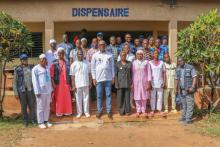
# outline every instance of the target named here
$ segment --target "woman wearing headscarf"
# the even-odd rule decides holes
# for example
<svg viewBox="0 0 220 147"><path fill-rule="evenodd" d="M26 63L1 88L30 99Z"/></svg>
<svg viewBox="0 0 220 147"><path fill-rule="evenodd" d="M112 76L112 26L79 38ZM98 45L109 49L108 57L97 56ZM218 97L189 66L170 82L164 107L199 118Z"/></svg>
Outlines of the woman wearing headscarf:
<svg viewBox="0 0 220 147"><path fill-rule="evenodd" d="M55 112L57 116L70 115L72 114L72 103L70 91L70 74L69 76L70 70L70 66L69 62L65 60L65 53L64 48L60 47L58 49L58 59L53 61L53 62L50 69L50 73L51 77L52 85L54 89L54 102L53 102L55 105Z"/></svg>
<svg viewBox="0 0 220 147"><path fill-rule="evenodd" d="M136 60L133 62L132 67L132 77L133 85L132 85L134 93L134 98L136 105L136 111L137 111L136 115L138 118L141 113L145 116L147 116L146 109L146 104L148 97L149 99L149 95L151 76L151 72L148 61L143 59L145 58L143 57L144 53L142 50L138 50L136 54Z"/></svg>

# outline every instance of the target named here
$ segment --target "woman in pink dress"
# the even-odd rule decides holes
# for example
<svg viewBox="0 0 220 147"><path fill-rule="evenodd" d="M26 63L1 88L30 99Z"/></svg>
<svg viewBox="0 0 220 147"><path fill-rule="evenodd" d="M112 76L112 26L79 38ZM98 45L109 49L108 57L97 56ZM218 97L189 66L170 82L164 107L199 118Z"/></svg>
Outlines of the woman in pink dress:
<svg viewBox="0 0 220 147"><path fill-rule="evenodd" d="M142 50L138 50L136 54L136 58L138 58L133 62L132 67L132 73L133 85L132 85L134 92L134 98L136 105L136 111L137 111L136 115L138 118L141 113L145 116L147 116L146 109L146 105L147 99L149 99L150 84L151 78L151 71L147 60L144 60L143 57L144 52Z"/></svg>
<svg viewBox="0 0 220 147"><path fill-rule="evenodd" d="M54 108L56 110L52 110L56 113L57 116L70 115L72 114L72 103L70 91L70 75L69 77L70 66L68 61L65 61L64 55L65 55L64 49L62 48L58 48L58 59L53 61L52 65L51 66L50 71L52 83L52 85L54 89L54 102L53 100Z"/></svg>

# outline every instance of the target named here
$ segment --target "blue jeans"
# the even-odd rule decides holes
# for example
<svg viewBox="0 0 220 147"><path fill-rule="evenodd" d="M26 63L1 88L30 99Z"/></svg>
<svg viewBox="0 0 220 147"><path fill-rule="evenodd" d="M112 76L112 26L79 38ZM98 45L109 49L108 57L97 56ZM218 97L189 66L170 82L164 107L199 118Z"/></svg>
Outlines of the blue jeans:
<svg viewBox="0 0 220 147"><path fill-rule="evenodd" d="M111 111L111 102L112 104L111 99L112 95L111 91L112 85L111 81L105 81L101 82L98 82L96 86L97 96L97 103L98 113L101 113L103 108L102 104L103 94L103 88L105 88L106 96L106 105L107 113L110 113Z"/></svg>

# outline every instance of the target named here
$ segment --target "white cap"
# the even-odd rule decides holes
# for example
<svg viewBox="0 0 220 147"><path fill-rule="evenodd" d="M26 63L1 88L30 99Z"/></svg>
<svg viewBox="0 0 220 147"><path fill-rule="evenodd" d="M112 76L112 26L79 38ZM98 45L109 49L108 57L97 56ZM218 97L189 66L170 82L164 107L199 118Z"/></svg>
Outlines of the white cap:
<svg viewBox="0 0 220 147"><path fill-rule="evenodd" d="M83 38L82 37L81 42L86 41L87 43L87 39L85 38Z"/></svg>
<svg viewBox="0 0 220 147"><path fill-rule="evenodd" d="M39 57L39 59L47 58L46 57L46 55L45 54L41 54Z"/></svg>
<svg viewBox="0 0 220 147"><path fill-rule="evenodd" d="M56 40L54 39L50 39L49 44L56 43Z"/></svg>
<svg viewBox="0 0 220 147"><path fill-rule="evenodd" d="M57 52L63 51L66 50L62 47L58 47Z"/></svg>
<svg viewBox="0 0 220 147"><path fill-rule="evenodd" d="M143 54L144 54L143 50L139 49L140 50L137 50L136 54L140 53Z"/></svg>

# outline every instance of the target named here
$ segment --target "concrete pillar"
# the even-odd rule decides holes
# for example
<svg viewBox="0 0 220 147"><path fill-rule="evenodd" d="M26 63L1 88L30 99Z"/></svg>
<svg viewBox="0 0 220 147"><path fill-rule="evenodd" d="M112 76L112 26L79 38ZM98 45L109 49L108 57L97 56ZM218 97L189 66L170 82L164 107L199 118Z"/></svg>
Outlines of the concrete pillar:
<svg viewBox="0 0 220 147"><path fill-rule="evenodd" d="M158 31L157 30L153 30L153 37L156 39L158 36Z"/></svg>
<svg viewBox="0 0 220 147"><path fill-rule="evenodd" d="M178 30L177 25L177 20L170 20L169 23L168 27L169 35L169 50L170 56L172 60L176 61L176 57L174 55L177 49L177 34Z"/></svg>
<svg viewBox="0 0 220 147"><path fill-rule="evenodd" d="M50 20L46 20L45 23L45 31L44 46L44 51L48 50L49 48L50 50L49 40L54 38L54 22Z"/></svg>

